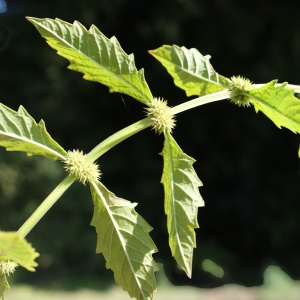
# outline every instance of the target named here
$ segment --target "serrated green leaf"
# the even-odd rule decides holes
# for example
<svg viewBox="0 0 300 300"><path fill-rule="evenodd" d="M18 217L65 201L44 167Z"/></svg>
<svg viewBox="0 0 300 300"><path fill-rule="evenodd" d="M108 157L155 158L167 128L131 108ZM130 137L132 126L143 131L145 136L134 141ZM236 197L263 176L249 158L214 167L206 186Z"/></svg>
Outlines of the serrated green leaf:
<svg viewBox="0 0 300 300"><path fill-rule="evenodd" d="M42 120L37 124L35 121L21 105L17 112L0 103L0 146L5 147L7 151L22 151L27 153L27 155L42 155L54 160L63 160L67 153L59 144L54 141L46 130L44 121Z"/></svg>
<svg viewBox="0 0 300 300"><path fill-rule="evenodd" d="M203 56L196 48L189 49L175 45L171 46L165 45L162 47L149 51L167 70L169 74L173 77L175 85L184 90L188 96L196 95L198 96L202 96L224 90L228 89L229 82L226 78L216 73L209 61L210 57L209 55Z"/></svg>
<svg viewBox="0 0 300 300"><path fill-rule="evenodd" d="M165 212L167 216L167 224L169 236L169 245L173 256L178 264L186 273L188 277L191 277L192 269L192 264L193 250L196 246L195 228L199 228L197 217L198 207L204 206L204 202L199 192L199 186L202 186L202 183L198 177L192 165L196 161L184 153L180 148L170 133L166 132L164 146L162 153L164 161L163 173L161 182L163 182L165 194Z"/></svg>
<svg viewBox="0 0 300 300"><path fill-rule="evenodd" d="M124 51L115 37L109 39L93 25L87 30L83 25L76 21L72 24L66 22L59 19L41 19L28 17L27 19L31 22L45 39L50 46L56 50L59 55L70 61L69 69L83 73L86 80L95 81L108 86L111 92L118 92L126 94L136 99L145 104L150 103L153 97L150 90L145 80L143 68L138 71L135 66L133 54L127 55Z"/></svg>
<svg viewBox="0 0 300 300"><path fill-rule="evenodd" d="M0 274L0 300L4 300L4 295L6 290L10 289L10 287L7 280L6 275L2 274Z"/></svg>
<svg viewBox="0 0 300 300"><path fill-rule="evenodd" d="M25 268L29 271L35 271L34 267L38 264L34 261L39 255L31 245L23 238L16 232L4 232L0 231L0 260L10 260L17 263L21 266Z"/></svg>
<svg viewBox="0 0 300 300"><path fill-rule="evenodd" d="M249 91L250 100L253 104L256 112L260 111L264 113L267 117L273 121L277 127L281 128L283 126L294 132L300 133L300 100L294 96L294 90L285 87L287 83L285 83L279 86L275 86L278 80L274 80L270 82L259 88L255 88Z"/></svg>
<svg viewBox="0 0 300 300"><path fill-rule="evenodd" d="M153 253L157 252L157 248L148 233L153 229L134 209L136 204L117 197L103 186L100 182L95 183L90 183L94 206L94 214L90 225L95 226L97 234L97 244L96 253L103 253L106 263L106 267L112 269L117 284L121 285L123 289L127 291L131 297L135 297L137 300L152 299L154 291L156 290L156 283L154 273L159 268L152 257Z"/></svg>

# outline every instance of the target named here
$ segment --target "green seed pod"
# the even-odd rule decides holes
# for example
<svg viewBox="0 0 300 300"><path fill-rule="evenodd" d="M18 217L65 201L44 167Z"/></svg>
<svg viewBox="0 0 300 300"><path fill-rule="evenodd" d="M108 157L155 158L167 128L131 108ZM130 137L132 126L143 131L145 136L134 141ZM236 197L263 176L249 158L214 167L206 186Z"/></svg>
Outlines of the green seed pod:
<svg viewBox="0 0 300 300"><path fill-rule="evenodd" d="M155 132L160 134L166 131L171 132L175 126L175 122L174 115L170 114L169 109L170 111L170 107L167 106L167 101L159 98L153 98L152 102L150 103L149 107L146 108L147 115L150 119L152 126L155 131Z"/></svg>
<svg viewBox="0 0 300 300"><path fill-rule="evenodd" d="M229 81L229 89L231 92L230 97L230 101L236 105L245 107L250 106L251 103L250 98L247 94L253 87L253 85L250 80L240 76L233 76Z"/></svg>
<svg viewBox="0 0 300 300"><path fill-rule="evenodd" d="M101 172L99 171L99 167L97 164L93 163L89 165L86 165L85 162L86 155L84 155L82 151L76 150L72 150L74 151L68 151L68 155L65 159L64 161L65 165L64 167L69 173L69 175L74 175L78 180L84 184L87 182L89 182L97 180L100 178Z"/></svg>

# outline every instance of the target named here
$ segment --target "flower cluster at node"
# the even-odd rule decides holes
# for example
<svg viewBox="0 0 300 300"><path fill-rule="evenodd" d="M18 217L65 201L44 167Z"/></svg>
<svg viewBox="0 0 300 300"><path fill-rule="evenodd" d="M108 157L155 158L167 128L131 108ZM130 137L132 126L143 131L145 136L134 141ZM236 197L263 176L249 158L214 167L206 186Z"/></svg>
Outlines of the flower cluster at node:
<svg viewBox="0 0 300 300"><path fill-rule="evenodd" d="M246 94L253 88L253 84L250 80L240 76L233 76L229 81L229 90L231 91L230 98L231 102L239 106L244 106L242 107L250 106L251 102L250 101L250 97Z"/></svg>
<svg viewBox="0 0 300 300"><path fill-rule="evenodd" d="M171 132L172 132L172 130L175 126L175 122L174 115L170 114L169 109L170 111L170 107L167 106L167 101L159 98L153 98L151 102L147 108L146 109L147 115L150 119L152 126L155 131L155 132L160 134L166 131Z"/></svg>
<svg viewBox="0 0 300 300"><path fill-rule="evenodd" d="M16 267L18 267L18 264L12 261L8 260L6 261L0 261L0 275L9 275L15 271Z"/></svg>
<svg viewBox="0 0 300 300"><path fill-rule="evenodd" d="M85 163L86 154L85 156L82 151L76 150L72 150L74 151L68 151L68 155L65 159L64 161L65 165L64 167L69 173L69 175L74 175L78 180L84 184L87 182L89 182L97 180L100 178L101 172L99 171L99 167L98 165L94 163L87 165Z"/></svg>

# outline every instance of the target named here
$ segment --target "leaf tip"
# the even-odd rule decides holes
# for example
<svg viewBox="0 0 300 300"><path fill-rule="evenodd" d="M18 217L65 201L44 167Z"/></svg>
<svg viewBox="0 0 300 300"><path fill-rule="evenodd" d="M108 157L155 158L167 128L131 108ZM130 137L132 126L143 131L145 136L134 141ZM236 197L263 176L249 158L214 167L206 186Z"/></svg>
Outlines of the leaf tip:
<svg viewBox="0 0 300 300"><path fill-rule="evenodd" d="M28 16L25 17L29 22L34 23L34 21L36 18Z"/></svg>

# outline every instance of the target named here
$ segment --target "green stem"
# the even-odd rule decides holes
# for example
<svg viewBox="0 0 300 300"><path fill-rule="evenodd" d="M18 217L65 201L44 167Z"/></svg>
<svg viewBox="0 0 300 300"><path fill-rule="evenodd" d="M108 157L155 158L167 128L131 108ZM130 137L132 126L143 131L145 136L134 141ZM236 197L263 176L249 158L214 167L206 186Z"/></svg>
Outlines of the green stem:
<svg viewBox="0 0 300 300"><path fill-rule="evenodd" d="M106 152L118 144L126 139L151 125L149 118L145 118L121 130L107 138L90 151L86 158L85 163L89 164L93 162ZM25 237L53 205L69 187L75 180L75 176L68 176L62 181L42 203L36 210L20 228L17 232L23 237ZM230 91L227 90L196 98L190 101L188 101L170 109L170 113L174 115L195 107L217 101L227 99L230 95ZM296 93L300 93L300 86L287 84L286 87L294 89ZM258 84L253 86L256 88L263 86Z"/></svg>
<svg viewBox="0 0 300 300"><path fill-rule="evenodd" d="M41 204L29 218L25 222L20 228L18 232L20 236L25 237L39 221L54 204L62 195L76 179L74 176L68 176L61 182ZM95 147L91 152L87 155L85 163L90 164L103 154L116 145L134 134L150 126L151 124L149 119L145 118L119 131L108 138Z"/></svg>
<svg viewBox="0 0 300 300"><path fill-rule="evenodd" d="M112 135L97 145L94 149L90 151L85 160L85 164L90 164L96 160L102 155L113 147L129 137L150 126L151 124L149 118L145 118L123 129ZM192 108L212 102L222 100L228 98L230 94L230 92L226 90L205 96L197 98L179 105L170 109L172 114L177 114Z"/></svg>
<svg viewBox="0 0 300 300"><path fill-rule="evenodd" d="M24 238L40 220L46 213L55 203L68 188L75 180L76 178L73 176L67 176L51 193L41 204L35 211L18 230L19 235L23 237Z"/></svg>
<svg viewBox="0 0 300 300"><path fill-rule="evenodd" d="M106 139L96 146L87 156L85 162L86 164L90 164L93 162L106 152L124 140L150 126L151 124L149 118L145 118L117 132ZM75 180L75 176L69 176L63 180L42 203L36 210L20 228L17 232L23 237L25 237L53 205L69 187ZM201 97L195 99L179 105L171 109L171 114L177 114L186 110L205 104L216 101L225 99L229 97L230 92L226 91L216 93Z"/></svg>
<svg viewBox="0 0 300 300"><path fill-rule="evenodd" d="M117 132L106 139L96 146L94 149L89 152L85 160L85 164L89 164L93 162L106 152L124 140L135 134L148 127L151 125L149 118L145 118Z"/></svg>
<svg viewBox="0 0 300 300"><path fill-rule="evenodd" d="M294 89L295 94L296 93L300 93L300 86L298 85L294 85L288 84L287 83L286 88L289 88ZM276 84L275 86L277 86Z"/></svg>
<svg viewBox="0 0 300 300"><path fill-rule="evenodd" d="M87 156L85 161L87 165L93 162L106 152L124 140L138 132L150 126L151 124L149 119L145 118L119 131L103 141L94 148ZM217 101L223 100L229 98L231 92L228 90L218 92L200 97L186 102L176 106L170 109L171 114L175 115L184 111L206 104ZM300 86L287 84L286 87L289 88L294 89L296 93L299 92L300 94ZM257 84L253 87L257 88L265 84ZM282 85L280 84L276 84L277 86Z"/></svg>
<svg viewBox="0 0 300 300"><path fill-rule="evenodd" d="M176 106L170 109L172 115L173 113L174 115L192 108L206 104L217 101L223 100L229 98L230 94L230 91L226 90L224 91L218 92L204 96L191 100Z"/></svg>

